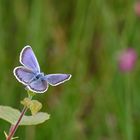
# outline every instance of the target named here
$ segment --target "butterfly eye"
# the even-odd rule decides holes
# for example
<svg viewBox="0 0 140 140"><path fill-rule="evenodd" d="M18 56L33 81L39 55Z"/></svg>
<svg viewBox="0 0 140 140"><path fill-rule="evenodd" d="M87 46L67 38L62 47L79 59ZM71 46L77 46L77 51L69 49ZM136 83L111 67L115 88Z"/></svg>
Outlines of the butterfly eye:
<svg viewBox="0 0 140 140"><path fill-rule="evenodd" d="M37 74L36 79L39 79L40 77L40 75L38 75Z"/></svg>

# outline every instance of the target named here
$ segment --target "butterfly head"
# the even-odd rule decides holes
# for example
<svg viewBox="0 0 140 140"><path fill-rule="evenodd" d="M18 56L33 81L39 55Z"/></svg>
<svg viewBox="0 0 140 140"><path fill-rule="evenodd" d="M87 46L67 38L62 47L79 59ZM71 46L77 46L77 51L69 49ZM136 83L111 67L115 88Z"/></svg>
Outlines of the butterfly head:
<svg viewBox="0 0 140 140"><path fill-rule="evenodd" d="M37 73L35 76L36 79L40 79L40 78L44 77L44 73L42 71L41 73Z"/></svg>

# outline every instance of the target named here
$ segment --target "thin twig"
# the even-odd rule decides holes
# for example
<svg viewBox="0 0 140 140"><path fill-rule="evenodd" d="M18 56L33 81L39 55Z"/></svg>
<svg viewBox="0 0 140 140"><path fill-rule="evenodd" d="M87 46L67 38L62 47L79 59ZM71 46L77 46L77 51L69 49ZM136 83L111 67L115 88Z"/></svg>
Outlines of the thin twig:
<svg viewBox="0 0 140 140"><path fill-rule="evenodd" d="M24 107L17 122L14 126L9 134L9 135L6 140L11 140L15 133L21 121L21 120L28 108L26 107Z"/></svg>

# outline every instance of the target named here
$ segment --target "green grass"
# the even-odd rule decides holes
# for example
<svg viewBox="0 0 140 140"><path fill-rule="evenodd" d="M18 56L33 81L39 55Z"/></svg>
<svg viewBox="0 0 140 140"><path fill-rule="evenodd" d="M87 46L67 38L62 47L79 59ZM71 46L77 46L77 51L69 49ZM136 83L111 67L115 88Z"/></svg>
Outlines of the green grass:
<svg viewBox="0 0 140 140"><path fill-rule="evenodd" d="M42 110L48 112L51 116L50 120L43 124L36 126L20 127L15 135L25 140L105 140L139 140L140 138L140 93L140 64L138 59L135 69L129 74L125 75L118 70L116 59L117 54L122 48L132 47L136 49L139 56L140 48L140 17L135 16L134 7L134 1L130 0L125 1L119 0L115 1L111 0L107 1L99 0L51 0L36 0L32 1L22 0L15 0L11 1L5 0L0 0L0 105L7 105L21 109L20 100L26 96L26 92L21 84L17 82L12 72L14 67L19 65L19 54L21 49L27 44L31 45L37 57L43 72L48 73L57 73L55 72L70 73L73 75L70 81L57 87L49 87L49 90L44 94L34 97L42 102L43 106ZM0 139L4 140L3 130L8 131L10 125L0 119Z"/></svg>

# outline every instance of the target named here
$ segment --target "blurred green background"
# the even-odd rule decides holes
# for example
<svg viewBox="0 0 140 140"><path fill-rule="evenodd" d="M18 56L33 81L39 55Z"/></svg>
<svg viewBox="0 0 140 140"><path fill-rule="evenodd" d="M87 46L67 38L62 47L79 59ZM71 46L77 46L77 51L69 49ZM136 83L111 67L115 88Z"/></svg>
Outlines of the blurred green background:
<svg viewBox="0 0 140 140"><path fill-rule="evenodd" d="M21 140L107 140L140 140L140 61L138 60L133 71L127 74L120 72L118 68L116 58L118 51L128 47L134 47L138 54L140 53L140 17L137 16L134 10L135 1L131 0L81 0L0 0L0 105L8 105L21 110L20 100L27 96L23 86L14 77L12 72L14 68L19 65L19 54L22 48L26 45L31 45L37 57L43 72L48 73L72 73L71 80L59 86L55 87L50 86L48 91L44 94L38 94L35 98L42 102L43 106L42 111L48 112L51 116L50 120L37 126L20 126L15 136L19 136ZM5 140L3 130L8 131L10 125L2 120L0 120L0 140Z"/></svg>

